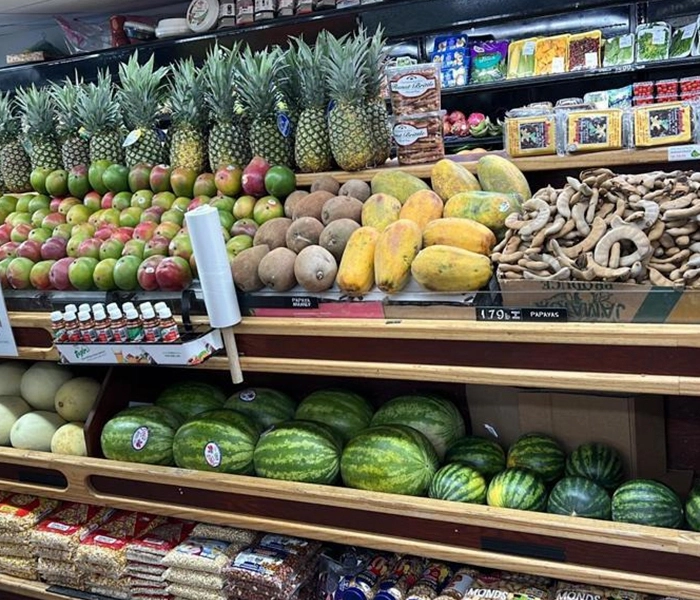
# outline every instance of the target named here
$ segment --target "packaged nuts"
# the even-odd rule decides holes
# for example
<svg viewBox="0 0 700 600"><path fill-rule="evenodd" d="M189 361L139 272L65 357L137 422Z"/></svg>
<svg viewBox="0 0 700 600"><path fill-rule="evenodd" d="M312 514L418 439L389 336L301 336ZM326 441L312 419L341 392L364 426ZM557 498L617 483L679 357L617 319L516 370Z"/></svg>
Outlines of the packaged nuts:
<svg viewBox="0 0 700 600"><path fill-rule="evenodd" d="M430 113L439 111L441 107L441 93L439 65L433 63L423 64L387 67L386 72L393 114L398 115L413 115L419 113Z"/></svg>
<svg viewBox="0 0 700 600"><path fill-rule="evenodd" d="M443 124L442 115L438 112L433 113L397 117L393 127L392 134L398 148L397 152L399 164L410 165L437 161L443 158L445 154L442 130Z"/></svg>

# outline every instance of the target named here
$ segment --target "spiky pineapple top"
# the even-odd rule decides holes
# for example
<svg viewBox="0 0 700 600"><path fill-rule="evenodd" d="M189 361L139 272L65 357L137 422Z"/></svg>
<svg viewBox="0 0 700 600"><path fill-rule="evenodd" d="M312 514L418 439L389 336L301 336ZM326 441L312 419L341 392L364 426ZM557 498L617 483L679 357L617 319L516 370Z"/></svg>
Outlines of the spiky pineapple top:
<svg viewBox="0 0 700 600"><path fill-rule="evenodd" d="M203 73L195 67L194 61L190 58L178 61L172 68L172 74L170 88L169 107L174 125L186 125L197 128L201 128L205 125L207 117L206 107L202 105L201 100L203 93Z"/></svg>
<svg viewBox="0 0 700 600"><path fill-rule="evenodd" d="M50 137L55 135L56 125L53 99L48 88L38 88L33 84L28 88L18 88L16 94L17 103L22 113L22 126L28 138L31 139Z"/></svg>
<svg viewBox="0 0 700 600"><path fill-rule="evenodd" d="M283 78L282 74L285 67L283 53L278 47L253 53L253 51L247 46L241 56L240 65L240 79L238 87L242 102L247 108L251 116L266 117L274 116L281 104L285 103L281 92L280 83Z"/></svg>
<svg viewBox="0 0 700 600"><path fill-rule="evenodd" d="M20 119L16 114L14 103L9 92L0 95L0 145L4 145L17 138L20 131Z"/></svg>
<svg viewBox="0 0 700 600"><path fill-rule="evenodd" d="M77 107L79 117L87 131L92 135L104 131L118 129L122 123L122 118L119 104L116 99L111 76L108 70L98 72L97 83L90 83L79 97Z"/></svg>
<svg viewBox="0 0 700 600"><path fill-rule="evenodd" d="M219 122L231 121L239 115L241 111L237 104L235 85L237 77L237 59L240 43L235 43L231 49L216 45L211 48L202 68L202 75L204 86L204 97L213 120Z"/></svg>
<svg viewBox="0 0 700 600"><path fill-rule="evenodd" d="M302 39L295 39L296 49L296 72L297 88L302 108L324 108L327 104L327 87L324 78L318 75L321 74L327 41L327 35L320 35L313 49Z"/></svg>
<svg viewBox="0 0 700 600"><path fill-rule="evenodd" d="M78 104L80 96L84 93L84 81L76 74L76 78L74 82L71 78L66 78L62 84L54 82L51 86L51 95L54 101L55 113L57 118L59 131L64 135L69 136L76 135L82 126L82 122L78 113Z"/></svg>
<svg viewBox="0 0 700 600"><path fill-rule="evenodd" d="M143 66L139 62L138 51L131 55L127 63L119 64L119 74L120 84L116 97L121 108L123 120L129 129L150 129L155 126L162 112L166 91L165 78L169 70L166 66L155 69L153 54Z"/></svg>
<svg viewBox="0 0 700 600"><path fill-rule="evenodd" d="M353 38L345 37L338 39L329 35L327 39L326 50L322 59L323 73L330 97L339 104L360 104L365 97L367 85L366 78L366 69L367 53L357 37Z"/></svg>
<svg viewBox="0 0 700 600"><path fill-rule="evenodd" d="M302 109L299 93L301 82L299 76L299 61L298 48L291 44L286 51L281 52L281 63L275 83L278 88L282 104L280 107L287 110L292 114L297 115Z"/></svg>
<svg viewBox="0 0 700 600"><path fill-rule="evenodd" d="M367 87L367 99L374 100L381 96L382 86L384 75L384 65L387 53L383 31L380 25L372 36L368 37L365 29L361 28L357 36L366 50L365 73L365 79Z"/></svg>

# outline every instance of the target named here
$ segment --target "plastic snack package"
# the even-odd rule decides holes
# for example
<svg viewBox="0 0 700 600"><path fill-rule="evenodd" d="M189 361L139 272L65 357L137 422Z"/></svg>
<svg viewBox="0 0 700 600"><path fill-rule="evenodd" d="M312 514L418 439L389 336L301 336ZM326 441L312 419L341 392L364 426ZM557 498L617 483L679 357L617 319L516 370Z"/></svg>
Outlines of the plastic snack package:
<svg viewBox="0 0 700 600"><path fill-rule="evenodd" d="M471 60L470 73L470 83L485 83L497 81L505 79L507 72L507 62L509 41L492 41L478 42L473 44L470 51Z"/></svg>
<svg viewBox="0 0 700 600"><path fill-rule="evenodd" d="M469 81L470 61L470 53L468 45L468 39L466 35L453 35L449 36L440 36L435 39L433 51L431 53L431 61L435 64L439 65L440 72L441 86L445 88L466 86Z"/></svg>
<svg viewBox="0 0 700 600"><path fill-rule="evenodd" d="M588 32L579 34L571 35L569 39L568 60L568 71L574 71L588 69L598 69L601 65L601 32L598 30Z"/></svg>
<svg viewBox="0 0 700 600"><path fill-rule="evenodd" d="M529 38L531 39L520 40L510 43L508 51L508 60L507 77L508 79L524 77L530 77L535 75L535 56L537 44L537 38Z"/></svg>
<svg viewBox="0 0 700 600"><path fill-rule="evenodd" d="M504 129L504 146L507 153L513 157L545 155L551 155L556 153L556 122L554 110L548 109L540 109L526 108L509 111L506 115Z"/></svg>
<svg viewBox="0 0 700 600"><path fill-rule="evenodd" d="M671 27L666 23L658 22L638 25L636 32L636 56L637 62L648 62L658 60L663 60L669 58L671 39Z"/></svg>
<svg viewBox="0 0 700 600"><path fill-rule="evenodd" d="M43 549L48 552L47 557L52 558L61 552L70 554L78 548L81 540L111 517L115 513L113 509L71 502L63 505L36 526L32 533L32 544L36 552L41 554Z"/></svg>
<svg viewBox="0 0 700 600"><path fill-rule="evenodd" d="M669 54L671 58L678 58L690 56L698 30L698 22L697 20L682 27L673 30L671 41L670 53Z"/></svg>
<svg viewBox="0 0 700 600"><path fill-rule="evenodd" d="M663 104L657 104L649 106L637 106L632 109L634 130L634 145L638 147L647 147L687 143L693 140L694 136L693 125L693 113L691 104L686 102L674 102Z"/></svg>
<svg viewBox="0 0 700 600"><path fill-rule="evenodd" d="M443 127L442 112L433 112L420 114L401 116L395 117L392 134L397 147L398 163L407 165L434 162L445 157L444 143L442 131Z"/></svg>
<svg viewBox="0 0 700 600"><path fill-rule="evenodd" d="M611 67L627 65L633 63L635 59L635 34L630 33L606 39L604 43L603 60L603 67Z"/></svg>
<svg viewBox="0 0 700 600"><path fill-rule="evenodd" d="M431 113L441 110L441 96L440 73L439 65L432 63L423 64L389 67L386 70L392 110L395 115L412 115L418 113Z"/></svg>
<svg viewBox="0 0 700 600"><path fill-rule="evenodd" d="M535 75L547 75L567 72L566 71L568 64L568 52L569 34L562 35L538 39L536 47L535 62Z"/></svg>
<svg viewBox="0 0 700 600"><path fill-rule="evenodd" d="M623 109L608 109L606 110L571 110L561 117L565 138L563 148L564 153L592 152L596 151L620 149L624 147L623 124Z"/></svg>
<svg viewBox="0 0 700 600"><path fill-rule="evenodd" d="M190 537L170 551L162 560L164 566L203 571L216 574L220 574L224 568L238 551L238 547L222 541L202 538Z"/></svg>

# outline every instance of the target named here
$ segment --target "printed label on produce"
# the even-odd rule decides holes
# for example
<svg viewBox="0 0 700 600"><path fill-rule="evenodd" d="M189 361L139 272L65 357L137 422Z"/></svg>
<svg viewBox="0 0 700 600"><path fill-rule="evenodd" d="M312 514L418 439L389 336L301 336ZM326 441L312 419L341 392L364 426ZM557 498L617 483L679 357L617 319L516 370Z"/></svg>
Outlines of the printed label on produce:
<svg viewBox="0 0 700 600"><path fill-rule="evenodd" d="M694 144L693 145L673 146L668 148L667 158L668 162L676 162L681 161L696 160L700 159L700 145Z"/></svg>
<svg viewBox="0 0 700 600"><path fill-rule="evenodd" d="M239 393L239 399L244 402L250 402L254 401L257 395L254 389L248 389L248 390L244 390Z"/></svg>
<svg viewBox="0 0 700 600"><path fill-rule="evenodd" d="M291 125L291 121L287 115L283 113L279 113L277 117L277 125L278 129L283 136L283 137L287 138L291 133L292 126Z"/></svg>
<svg viewBox="0 0 700 600"><path fill-rule="evenodd" d="M427 78L417 74L411 74L402 77L391 83L391 90L405 97L412 98L419 97L427 91L436 88L436 80L432 78Z"/></svg>
<svg viewBox="0 0 700 600"><path fill-rule="evenodd" d="M586 68L598 68L598 54L594 52L590 52L585 54L584 61Z"/></svg>
<svg viewBox="0 0 700 600"><path fill-rule="evenodd" d="M210 442L205 446L204 453L205 460L207 464L213 468L217 468L220 466L222 457L221 456L221 452L219 447L215 442Z"/></svg>
<svg viewBox="0 0 700 600"><path fill-rule="evenodd" d="M565 62L564 57L558 56L552 59L551 66L552 73L563 73L565 69Z"/></svg>
<svg viewBox="0 0 700 600"><path fill-rule="evenodd" d="M620 36L618 45L620 49L624 49L632 47L634 42L634 36L631 34Z"/></svg>
<svg viewBox="0 0 700 600"><path fill-rule="evenodd" d="M149 430L147 426L142 426L135 431L132 436L132 446L134 450L139 451L143 449L147 444L149 437Z"/></svg>
<svg viewBox="0 0 700 600"><path fill-rule="evenodd" d="M667 33L665 29L653 29L652 32L652 45L665 45L667 41Z"/></svg>
<svg viewBox="0 0 700 600"><path fill-rule="evenodd" d="M682 28L682 32L681 39L685 40L693 37L695 33L695 25L696 24L692 23Z"/></svg>
<svg viewBox="0 0 700 600"><path fill-rule="evenodd" d="M525 56L531 56L535 54L536 46L536 42L534 41L528 41L524 43L522 51L522 55Z"/></svg>
<svg viewBox="0 0 700 600"><path fill-rule="evenodd" d="M409 146L415 143L417 140L428 137L428 128L417 128L408 124L400 124L395 125L393 131L393 135L397 144L401 146Z"/></svg>

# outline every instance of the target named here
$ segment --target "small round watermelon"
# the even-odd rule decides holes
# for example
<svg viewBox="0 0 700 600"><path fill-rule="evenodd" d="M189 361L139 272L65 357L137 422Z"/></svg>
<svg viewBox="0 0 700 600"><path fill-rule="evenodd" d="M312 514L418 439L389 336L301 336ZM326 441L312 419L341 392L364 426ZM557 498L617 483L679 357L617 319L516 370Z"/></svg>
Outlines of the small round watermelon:
<svg viewBox="0 0 700 600"><path fill-rule="evenodd" d="M153 405L140 405L125 409L118 413L115 417L129 416L150 418L158 421L162 421L171 427L176 430L185 422L181 415L169 409Z"/></svg>
<svg viewBox="0 0 700 600"><path fill-rule="evenodd" d="M533 511L544 511L547 504L547 491L545 485L539 477L529 470L518 468L510 468L498 474L491 480L487 492L487 505L495 507Z"/></svg>
<svg viewBox="0 0 700 600"><path fill-rule="evenodd" d="M254 465L256 474L262 477L290 481L325 484L331 484L336 480L339 472L342 443L337 433L331 428L323 424L309 421L292 421L277 425L272 429L262 434L254 451Z"/></svg>
<svg viewBox="0 0 700 600"><path fill-rule="evenodd" d="M302 400L295 414L296 419L325 423L337 430L346 442L358 433L369 426L374 413L374 409L370 402L360 395L350 391L339 389L328 389L314 392Z"/></svg>
<svg viewBox="0 0 700 600"><path fill-rule="evenodd" d="M226 473L249 474L253 472L253 453L261 431L260 425L250 417L232 410L220 409L198 415L186 423L176 432L173 443L174 464L182 468Z"/></svg>
<svg viewBox="0 0 700 600"><path fill-rule="evenodd" d="M448 449L445 458L446 463L461 463L470 466L486 478L489 479L506 468L506 457L503 448L494 440L476 436L466 436L459 440Z"/></svg>
<svg viewBox="0 0 700 600"><path fill-rule="evenodd" d="M402 425L385 425L369 427L353 438L346 446L341 458L341 472L343 481L347 487L358 489L417 496L425 495L439 464L434 448L428 439L418 431L410 427Z"/></svg>
<svg viewBox="0 0 700 600"><path fill-rule="evenodd" d="M612 499L612 517L613 521L669 528L679 528L683 521L683 508L680 498L671 488L659 482L651 480L638 479L623 483L614 493Z"/></svg>
<svg viewBox="0 0 700 600"><path fill-rule="evenodd" d="M222 408L226 400L226 395L217 387L203 382L192 381L173 384L160 394L156 401L156 405L168 409L181 415L183 419L188 420L201 413Z"/></svg>
<svg viewBox="0 0 700 600"><path fill-rule="evenodd" d="M446 465L437 471L432 480L428 494L430 498L468 503L485 504L487 486L484 478L478 471L464 464L454 463Z"/></svg>
<svg viewBox="0 0 700 600"><path fill-rule="evenodd" d="M453 445L457 440L465 435L465 424L462 416L454 403L442 397L434 395L408 395L394 398L382 406L375 414L370 425L403 425L411 427L421 432L431 441L441 462L445 455L447 448Z"/></svg>
<svg viewBox="0 0 700 600"><path fill-rule="evenodd" d="M537 475L546 483L557 480L564 472L566 455L563 449L555 439L545 434L532 433L523 435L511 445L507 457L507 467L528 469Z"/></svg>
<svg viewBox="0 0 700 600"><path fill-rule="evenodd" d="M691 494L686 505L686 519L690 528L695 531L700 532L700 493L696 492Z"/></svg>
<svg viewBox="0 0 700 600"><path fill-rule="evenodd" d="M604 520L611 520L611 500L607 490L597 483L582 477L564 477L554 486L550 493L546 512L562 515L592 518Z"/></svg>
<svg viewBox="0 0 700 600"><path fill-rule="evenodd" d="M624 470L622 458L619 452L610 446L599 443L589 443L578 446L569 456L566 463L566 476L583 477L591 480L608 489L614 489L620 485L624 478Z"/></svg>
<svg viewBox="0 0 700 600"><path fill-rule="evenodd" d="M226 409L232 409L252 417L259 422L264 430L272 426L293 419L296 408L296 402L285 393L269 388L248 388L232 394L222 407Z"/></svg>

